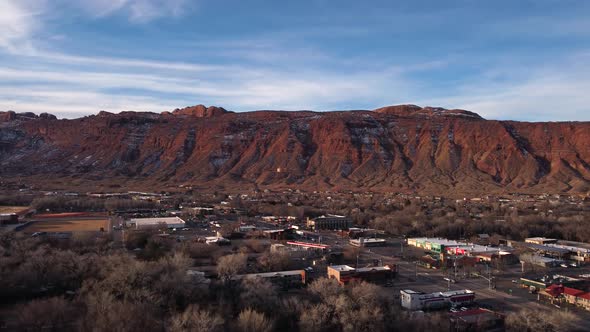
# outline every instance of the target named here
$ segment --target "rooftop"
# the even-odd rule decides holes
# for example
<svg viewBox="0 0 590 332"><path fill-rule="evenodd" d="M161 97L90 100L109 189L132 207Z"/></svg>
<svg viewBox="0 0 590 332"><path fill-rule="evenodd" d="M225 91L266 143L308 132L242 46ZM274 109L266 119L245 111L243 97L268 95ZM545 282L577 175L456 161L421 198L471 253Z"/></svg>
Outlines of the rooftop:
<svg viewBox="0 0 590 332"><path fill-rule="evenodd" d="M347 265L334 265L327 268L331 269L329 268L336 270L340 272L347 271L353 271L356 269Z"/></svg>
<svg viewBox="0 0 590 332"><path fill-rule="evenodd" d="M170 224L184 224L185 222L184 220L178 217L158 217L156 218L134 218L130 219L131 224L132 223L139 224L157 224L161 223Z"/></svg>
<svg viewBox="0 0 590 332"><path fill-rule="evenodd" d="M236 278L250 278L261 277L261 278L278 277L296 275L300 275L305 273L305 271L303 270L291 270L289 271L280 271L274 272L260 273L248 274L240 275L236 275Z"/></svg>
<svg viewBox="0 0 590 332"><path fill-rule="evenodd" d="M388 271L392 269L388 266L377 266L375 267L371 267L359 268L355 270L358 272L362 272L379 271Z"/></svg>
<svg viewBox="0 0 590 332"><path fill-rule="evenodd" d="M481 308L475 308L477 309L472 309L465 311L460 311L455 313L451 313L449 317L459 319L467 323L480 323L486 321L496 320L501 316L493 311Z"/></svg>
<svg viewBox="0 0 590 332"><path fill-rule="evenodd" d="M526 238L525 241L553 241L557 241L556 239L543 237L532 237L530 238Z"/></svg>
<svg viewBox="0 0 590 332"><path fill-rule="evenodd" d="M525 243L526 246L532 249L536 250L540 250L544 251L557 253L562 254L566 254L570 252L570 250L563 248L553 246L536 244L532 243Z"/></svg>
<svg viewBox="0 0 590 332"><path fill-rule="evenodd" d="M463 245L466 243L459 242L455 240L451 240L442 238L432 238L423 237L419 238L409 238L408 241L412 241L427 242L448 246L455 245Z"/></svg>
<svg viewBox="0 0 590 332"><path fill-rule="evenodd" d="M421 299L431 298L450 297L464 295L469 295L476 294L472 291L467 289L462 289L464 290L455 290L443 292L425 293L415 291L411 290L402 290L402 292L409 294L419 294Z"/></svg>
<svg viewBox="0 0 590 332"><path fill-rule="evenodd" d="M385 239L377 238L360 238L358 239L354 239L350 241L355 242L360 242L362 241L366 243L371 243L371 242L375 243L380 242L386 242L386 240Z"/></svg>

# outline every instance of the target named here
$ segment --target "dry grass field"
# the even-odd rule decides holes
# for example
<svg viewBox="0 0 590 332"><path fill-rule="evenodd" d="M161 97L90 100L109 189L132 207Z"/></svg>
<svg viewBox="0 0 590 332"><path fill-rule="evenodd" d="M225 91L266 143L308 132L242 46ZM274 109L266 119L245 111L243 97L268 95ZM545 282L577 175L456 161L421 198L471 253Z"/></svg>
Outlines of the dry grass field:
<svg viewBox="0 0 590 332"><path fill-rule="evenodd" d="M37 232L74 232L95 231L99 231L102 227L105 231L109 231L109 219L88 219L86 220L82 219L78 220L74 219L70 220L63 220L56 220L38 221L25 228L24 232L30 233Z"/></svg>

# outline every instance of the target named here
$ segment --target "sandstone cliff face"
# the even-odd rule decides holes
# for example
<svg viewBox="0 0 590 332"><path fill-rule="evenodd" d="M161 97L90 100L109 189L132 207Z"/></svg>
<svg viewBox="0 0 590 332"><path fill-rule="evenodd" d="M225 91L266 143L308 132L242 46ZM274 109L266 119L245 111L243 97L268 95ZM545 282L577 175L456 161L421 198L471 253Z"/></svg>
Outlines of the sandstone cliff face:
<svg viewBox="0 0 590 332"><path fill-rule="evenodd" d="M412 191L445 194L455 193L526 192L587 192L590 188L590 123L525 123L505 121L486 121L473 112L402 105L370 111L330 112L289 112L267 111L234 113L218 108L199 106L162 114L125 112L120 114L102 112L98 115L71 120L58 120L38 117L27 121L16 120L0 122L0 177L5 179L18 178L34 183L49 185L55 182L63 186L114 183L141 187L189 185L204 189L297 188L307 190L351 190Z"/></svg>

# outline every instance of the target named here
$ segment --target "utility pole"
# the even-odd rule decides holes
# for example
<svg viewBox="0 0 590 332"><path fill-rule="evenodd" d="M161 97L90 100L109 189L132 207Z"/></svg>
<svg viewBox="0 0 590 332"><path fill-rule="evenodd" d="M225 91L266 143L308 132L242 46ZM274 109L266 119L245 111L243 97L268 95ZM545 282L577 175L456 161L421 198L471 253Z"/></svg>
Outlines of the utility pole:
<svg viewBox="0 0 590 332"><path fill-rule="evenodd" d="M455 254L454 259L454 279L456 282L457 278L457 261L456 263L457 258Z"/></svg>
<svg viewBox="0 0 590 332"><path fill-rule="evenodd" d="M402 236L402 238L400 242L400 245L402 260L404 256L404 242L405 236Z"/></svg>
<svg viewBox="0 0 590 332"><path fill-rule="evenodd" d="M489 268L489 265L486 264L487 271L488 277L488 283L489 289L492 289L492 284L491 286L492 281L491 276L491 272Z"/></svg>

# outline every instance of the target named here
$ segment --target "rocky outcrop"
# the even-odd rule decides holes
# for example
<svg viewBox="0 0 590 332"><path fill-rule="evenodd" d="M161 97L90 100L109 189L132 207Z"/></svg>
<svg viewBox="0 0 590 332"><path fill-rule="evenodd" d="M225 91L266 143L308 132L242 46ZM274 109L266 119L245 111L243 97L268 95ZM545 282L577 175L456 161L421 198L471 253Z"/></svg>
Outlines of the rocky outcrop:
<svg viewBox="0 0 590 332"><path fill-rule="evenodd" d="M235 113L219 108L199 106L162 114L125 112L118 114L102 112L98 115L70 120L58 120L37 116L27 121L9 121L0 126L0 176L4 179L18 178L41 186L107 186L114 183L131 187L161 188L183 184L206 190L231 190L261 188L294 188L306 190L362 190L416 192L447 194L509 192L586 192L590 190L590 123L571 122L531 123L507 121L489 121L472 112L410 105L384 107L374 111L308 112L265 111Z"/></svg>
<svg viewBox="0 0 590 332"><path fill-rule="evenodd" d="M212 117L221 115L225 114L229 112L223 108L214 106L207 107L203 105L195 105L197 106L188 107L181 109L176 109L170 114L175 115L184 115L203 118L204 117Z"/></svg>
<svg viewBox="0 0 590 332"><path fill-rule="evenodd" d="M34 113L30 112L20 113L16 113L13 111L9 111L5 112L0 112L0 122L6 122L18 120L26 120L24 121L31 120L39 119L48 120L57 120L57 116L47 113L42 113L38 116Z"/></svg>

